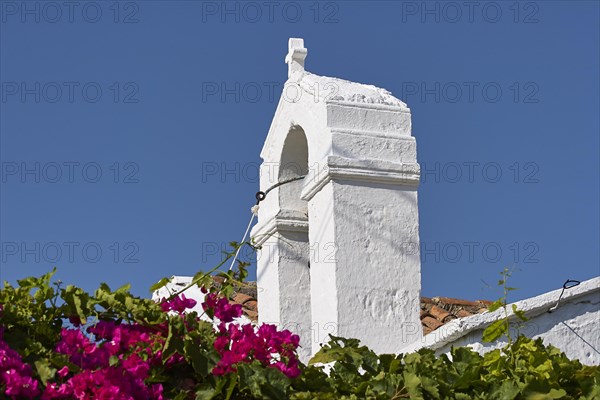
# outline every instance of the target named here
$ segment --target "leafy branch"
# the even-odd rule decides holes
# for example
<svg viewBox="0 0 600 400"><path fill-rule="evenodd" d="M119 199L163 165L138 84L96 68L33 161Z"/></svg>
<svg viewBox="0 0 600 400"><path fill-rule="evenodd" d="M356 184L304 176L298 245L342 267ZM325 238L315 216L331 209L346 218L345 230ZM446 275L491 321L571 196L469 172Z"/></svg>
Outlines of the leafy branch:
<svg viewBox="0 0 600 400"><path fill-rule="evenodd" d="M503 295L488 307L488 312L493 312L502 307L504 314L503 318L496 321L491 324L484 330L482 338L483 342L493 342L504 335L507 337L509 345L513 343L513 339L510 330L510 318L507 299L510 292L518 289L508 286L508 281L511 276L513 271L509 268L505 268L500 273L502 278L498 282L498 286L502 287L503 291ZM512 306L512 313L518 317L521 321L527 321L524 311L518 309L514 303Z"/></svg>

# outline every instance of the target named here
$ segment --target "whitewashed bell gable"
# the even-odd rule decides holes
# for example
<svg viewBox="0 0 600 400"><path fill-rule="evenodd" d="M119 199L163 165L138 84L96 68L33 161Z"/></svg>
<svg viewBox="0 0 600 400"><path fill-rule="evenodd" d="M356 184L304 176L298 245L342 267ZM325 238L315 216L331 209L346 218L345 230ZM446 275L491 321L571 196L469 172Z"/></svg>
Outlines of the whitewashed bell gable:
<svg viewBox="0 0 600 400"><path fill-rule="evenodd" d="M377 352L392 352L423 337L419 316L420 274L418 217L417 193L420 171L416 158L416 143L411 134L411 115L407 105L383 89L305 72L304 63L307 53L302 39L290 39L287 58L289 75L263 148L260 189L265 191L276 183L296 177L305 177L272 190L260 206L257 225L252 232L253 239L262 247L258 255L257 284L260 322L276 323L300 334L303 360L318 350L329 334L358 338Z"/></svg>

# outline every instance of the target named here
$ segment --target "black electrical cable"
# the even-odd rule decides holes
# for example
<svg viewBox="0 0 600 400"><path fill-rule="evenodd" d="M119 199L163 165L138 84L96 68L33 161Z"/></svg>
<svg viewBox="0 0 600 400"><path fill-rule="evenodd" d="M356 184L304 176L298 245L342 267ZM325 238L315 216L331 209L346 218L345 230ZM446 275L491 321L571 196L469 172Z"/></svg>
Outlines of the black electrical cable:
<svg viewBox="0 0 600 400"><path fill-rule="evenodd" d="M270 187L265 191L260 191L256 193L255 197L257 201L256 203L257 205L266 198L267 194L272 190L282 185L306 178L306 175L301 175L303 176L300 176L281 181L275 184Z"/></svg>
<svg viewBox="0 0 600 400"><path fill-rule="evenodd" d="M548 313L550 313L556 309L557 309L559 305L563 295L566 289L569 289L578 285L582 282L575 280L567 279L563 285L562 290L560 294L556 304L548 310Z"/></svg>

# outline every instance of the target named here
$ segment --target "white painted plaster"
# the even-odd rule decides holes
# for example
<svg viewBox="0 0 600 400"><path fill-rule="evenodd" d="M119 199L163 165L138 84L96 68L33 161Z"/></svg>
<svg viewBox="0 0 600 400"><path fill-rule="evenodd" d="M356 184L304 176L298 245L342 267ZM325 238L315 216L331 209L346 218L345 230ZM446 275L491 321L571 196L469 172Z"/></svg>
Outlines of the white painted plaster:
<svg viewBox="0 0 600 400"><path fill-rule="evenodd" d="M579 359L582 363L590 365L600 365L600 276L586 281L565 291L557 309L549 313L548 311L556 304L562 289L555 290L538 296L513 303L519 310L523 310L529 320L523 323L519 332L529 337L536 338L541 337L546 344L551 344L560 349L569 357ZM427 335L420 341L401 349L402 354L413 352L423 347L430 348L441 354L449 352L452 347L469 346L481 353L503 347L507 342L506 336L493 343L482 343L482 331L493 322L504 317L504 311L502 309L492 312L487 312L451 321ZM512 305L508 305L511 322L518 323L512 312ZM511 330L514 336L518 332Z"/></svg>

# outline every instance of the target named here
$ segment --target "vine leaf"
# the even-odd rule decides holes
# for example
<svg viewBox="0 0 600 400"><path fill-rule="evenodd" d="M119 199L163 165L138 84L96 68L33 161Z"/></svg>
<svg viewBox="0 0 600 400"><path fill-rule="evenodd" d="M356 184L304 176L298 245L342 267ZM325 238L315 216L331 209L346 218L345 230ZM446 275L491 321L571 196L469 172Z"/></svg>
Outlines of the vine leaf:
<svg viewBox="0 0 600 400"><path fill-rule="evenodd" d="M489 305L488 310L490 312L496 311L498 309L503 306L503 299L499 299Z"/></svg>
<svg viewBox="0 0 600 400"><path fill-rule="evenodd" d="M501 319L496 321L490 325L484 330L482 338L483 342L492 342L498 339L508 331L507 321L505 319Z"/></svg>
<svg viewBox="0 0 600 400"><path fill-rule="evenodd" d="M170 282L170 278L165 277L161 279L156 283L150 287L149 291L152 293L168 284Z"/></svg>
<svg viewBox="0 0 600 400"><path fill-rule="evenodd" d="M57 370L58 369L50 367L49 363L45 360L39 360L34 362L34 365L38 373L43 384L46 385L48 380L53 379Z"/></svg>
<svg viewBox="0 0 600 400"><path fill-rule="evenodd" d="M529 319L525 316L525 312L522 310L518 310L516 305L514 304L513 303L512 308L513 312L519 319L523 321L527 321Z"/></svg>

